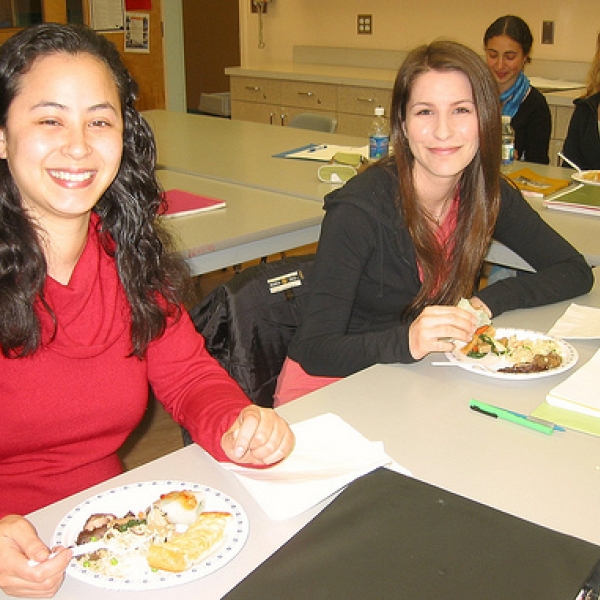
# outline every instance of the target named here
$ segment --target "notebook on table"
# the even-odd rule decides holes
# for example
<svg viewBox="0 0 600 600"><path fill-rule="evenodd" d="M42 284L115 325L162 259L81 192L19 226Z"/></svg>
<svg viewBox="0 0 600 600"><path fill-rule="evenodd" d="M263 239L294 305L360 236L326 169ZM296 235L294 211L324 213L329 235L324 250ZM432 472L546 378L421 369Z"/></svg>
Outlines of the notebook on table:
<svg viewBox="0 0 600 600"><path fill-rule="evenodd" d="M225 201L177 189L172 189L164 192L167 208L166 212L162 216L166 218L171 218L190 215L195 213L208 211L226 207Z"/></svg>
<svg viewBox="0 0 600 600"><path fill-rule="evenodd" d="M568 188L564 193L558 193L550 199L544 200L544 204L547 208L566 211L600 216L600 186L580 184L572 188Z"/></svg>
<svg viewBox="0 0 600 600"><path fill-rule="evenodd" d="M573 183L568 179L554 178L543 176L527 167L506 174L524 194L537 197L545 197L567 187Z"/></svg>
<svg viewBox="0 0 600 600"><path fill-rule="evenodd" d="M558 533L400 474L381 468L355 481L295 536L225 596L225 600L246 600L250 598L265 600L346 600L356 598L378 600L426 599L545 600L574 600L594 570L600 555L600 547L582 540Z"/></svg>

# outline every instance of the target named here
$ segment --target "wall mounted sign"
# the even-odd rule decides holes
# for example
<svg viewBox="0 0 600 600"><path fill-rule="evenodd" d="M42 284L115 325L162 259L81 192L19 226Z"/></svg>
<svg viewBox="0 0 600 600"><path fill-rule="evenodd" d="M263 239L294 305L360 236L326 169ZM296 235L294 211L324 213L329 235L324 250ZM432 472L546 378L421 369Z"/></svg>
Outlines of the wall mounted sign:
<svg viewBox="0 0 600 600"><path fill-rule="evenodd" d="M91 25L94 30L99 31L124 30L124 13L123 0L92 0L90 13L91 19Z"/></svg>
<svg viewBox="0 0 600 600"><path fill-rule="evenodd" d="M127 12L125 19L125 52L140 53L150 53L149 42L149 25L150 15L146 13L133 13Z"/></svg>

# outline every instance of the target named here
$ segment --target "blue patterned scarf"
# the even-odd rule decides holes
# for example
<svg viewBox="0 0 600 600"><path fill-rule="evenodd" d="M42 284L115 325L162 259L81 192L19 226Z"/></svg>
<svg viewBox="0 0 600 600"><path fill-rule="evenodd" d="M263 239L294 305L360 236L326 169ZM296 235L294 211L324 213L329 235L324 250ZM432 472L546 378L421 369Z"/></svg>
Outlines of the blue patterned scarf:
<svg viewBox="0 0 600 600"><path fill-rule="evenodd" d="M508 115L512 118L517 112L522 102L527 95L531 86L529 80L525 75L522 70L515 83L507 90L500 94L500 99L502 106L502 115Z"/></svg>

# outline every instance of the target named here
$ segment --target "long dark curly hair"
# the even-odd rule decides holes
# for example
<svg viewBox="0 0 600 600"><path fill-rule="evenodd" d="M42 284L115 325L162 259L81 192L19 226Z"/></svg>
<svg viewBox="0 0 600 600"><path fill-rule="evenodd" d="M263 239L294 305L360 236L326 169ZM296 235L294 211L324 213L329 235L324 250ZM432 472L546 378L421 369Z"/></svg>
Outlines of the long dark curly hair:
<svg viewBox="0 0 600 600"><path fill-rule="evenodd" d="M25 29L7 40L0 48L0 128L6 128L9 107L20 90L21 79L40 57L63 53L71 55L87 54L99 59L108 67L118 89L124 123L122 160L117 176L94 207L102 222L100 234L104 250L114 256L119 276L131 308L131 355L143 357L150 342L164 332L169 317L178 318L183 287L187 275L184 264L172 250L171 240L157 218L164 201L155 173L156 147L150 127L135 108L138 87L128 72L114 44L86 26L45 23ZM6 160L0 160L0 348L5 357L23 357L34 353L42 344L40 319L35 310L47 310L56 323L56 318L44 300L43 290L47 272L47 265L37 228L23 208L20 193L14 182Z"/></svg>
<svg viewBox="0 0 600 600"><path fill-rule="evenodd" d="M501 125L500 108L496 84L486 64L474 51L454 41L438 40L428 45L421 46L409 53L397 75L392 96L391 123L394 158L399 174L398 208L402 213L415 245L417 258L423 271L423 284L419 293L404 313L409 315L417 314L430 304L456 304L462 296L470 296L490 242L499 210L500 200ZM413 86L418 77L430 71L464 73L470 82L479 122L479 147L473 159L460 176L457 191L460 197L456 229L453 236L453 251L448 262L432 230L430 220L419 200L413 179L414 158L403 125L406 121L407 107Z"/></svg>

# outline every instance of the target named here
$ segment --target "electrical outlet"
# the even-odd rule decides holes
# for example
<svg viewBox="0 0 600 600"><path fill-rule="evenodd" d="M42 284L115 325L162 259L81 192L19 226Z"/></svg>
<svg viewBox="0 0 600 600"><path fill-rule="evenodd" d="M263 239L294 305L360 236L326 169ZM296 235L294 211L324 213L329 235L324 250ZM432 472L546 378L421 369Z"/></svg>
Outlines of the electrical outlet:
<svg viewBox="0 0 600 600"><path fill-rule="evenodd" d="M372 29L373 19L371 14L357 14L357 34L361 35L362 34L372 34Z"/></svg>
<svg viewBox="0 0 600 600"><path fill-rule="evenodd" d="M554 44L555 25L555 21L543 21L542 30L542 35L541 44Z"/></svg>

